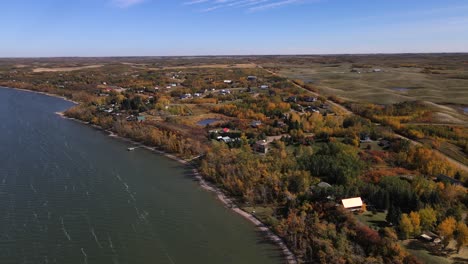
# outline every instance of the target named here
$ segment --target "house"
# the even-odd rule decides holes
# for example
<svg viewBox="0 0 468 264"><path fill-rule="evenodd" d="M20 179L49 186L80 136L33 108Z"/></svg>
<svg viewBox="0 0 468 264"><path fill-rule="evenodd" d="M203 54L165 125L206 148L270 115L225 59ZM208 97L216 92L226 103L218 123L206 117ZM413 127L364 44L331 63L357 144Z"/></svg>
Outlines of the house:
<svg viewBox="0 0 468 264"><path fill-rule="evenodd" d="M228 128L224 128L221 130L225 133L229 133L230 131L230 129Z"/></svg>
<svg viewBox="0 0 468 264"><path fill-rule="evenodd" d="M317 187L322 188L330 188L333 186L328 183L324 182L319 182L321 183L317 184Z"/></svg>
<svg viewBox="0 0 468 264"><path fill-rule="evenodd" d="M253 150L259 153L263 153L264 154L268 153L269 148L269 144L272 143L267 141L267 140L260 140L255 143L253 147Z"/></svg>
<svg viewBox="0 0 468 264"><path fill-rule="evenodd" d="M382 70L377 68L372 70L374 71L372 72L377 73L382 72Z"/></svg>
<svg viewBox="0 0 468 264"><path fill-rule="evenodd" d="M192 97L193 96L189 93L185 94L184 94L180 96L180 99L188 99Z"/></svg>
<svg viewBox="0 0 468 264"><path fill-rule="evenodd" d="M317 100L317 98L315 97L305 97L304 100L306 102L316 102Z"/></svg>
<svg viewBox="0 0 468 264"><path fill-rule="evenodd" d="M315 107L309 106L304 109L307 113L308 112L320 113L319 109Z"/></svg>
<svg viewBox="0 0 468 264"><path fill-rule="evenodd" d="M261 89L265 90L270 88L269 87L268 85L261 85L260 88Z"/></svg>
<svg viewBox="0 0 468 264"><path fill-rule="evenodd" d="M257 79L257 77L255 76L248 76L247 79L249 81L256 81Z"/></svg>
<svg viewBox="0 0 468 264"><path fill-rule="evenodd" d="M287 102L295 102L293 103L297 102L297 97L295 96L291 96L287 98L286 101Z"/></svg>
<svg viewBox="0 0 468 264"><path fill-rule="evenodd" d="M137 121L141 123L142 122L146 121L146 117L144 116L138 116L137 119Z"/></svg>
<svg viewBox="0 0 468 264"><path fill-rule="evenodd" d="M262 122L260 120L256 120L251 122L251 126L254 128L257 128L262 125Z"/></svg>
<svg viewBox="0 0 468 264"><path fill-rule="evenodd" d="M224 80L224 83L227 84L231 84L234 82L231 80Z"/></svg>
<svg viewBox="0 0 468 264"><path fill-rule="evenodd" d="M463 183L460 181L456 179L455 179L443 174L440 174L436 176L437 180L441 182L447 182L453 185L462 186L463 186Z"/></svg>
<svg viewBox="0 0 468 264"><path fill-rule="evenodd" d="M221 139L219 139L225 143L228 143L233 141L230 137L226 136L225 137L221 137Z"/></svg>
<svg viewBox="0 0 468 264"><path fill-rule="evenodd" d="M371 138L368 136L363 136L365 137L361 137L360 142L363 143L371 143L373 142Z"/></svg>
<svg viewBox="0 0 468 264"><path fill-rule="evenodd" d="M354 198L342 199L342 204L344 207L346 209L350 211L361 211L362 209L363 203L361 197L356 197Z"/></svg>

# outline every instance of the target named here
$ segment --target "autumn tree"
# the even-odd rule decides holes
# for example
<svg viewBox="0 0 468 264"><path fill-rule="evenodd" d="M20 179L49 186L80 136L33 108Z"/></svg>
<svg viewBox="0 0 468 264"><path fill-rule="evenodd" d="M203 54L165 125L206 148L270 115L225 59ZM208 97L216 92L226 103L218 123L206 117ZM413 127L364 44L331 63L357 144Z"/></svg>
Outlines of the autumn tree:
<svg viewBox="0 0 468 264"><path fill-rule="evenodd" d="M457 244L456 245L457 249L457 253L459 253L461 248L464 246L468 245L468 228L466 224L462 222L460 222L457 224L456 235L456 240Z"/></svg>
<svg viewBox="0 0 468 264"><path fill-rule="evenodd" d="M399 228L402 239L408 239L410 236L414 231L413 225L410 218L407 214L402 214L399 223Z"/></svg>
<svg viewBox="0 0 468 264"><path fill-rule="evenodd" d="M442 238L442 243L443 241L444 248L448 245L450 241L453 237L455 231L457 227L457 223L455 219L452 217L448 217L438 225L437 229Z"/></svg>
<svg viewBox="0 0 468 264"><path fill-rule="evenodd" d="M409 215L410 220L413 227L413 235L419 235L421 232L420 220L420 216L418 212L411 212Z"/></svg>
<svg viewBox="0 0 468 264"><path fill-rule="evenodd" d="M432 229L437 219L436 211L430 207L426 207L426 208L419 210L419 214L420 218L421 226L424 230L428 230Z"/></svg>

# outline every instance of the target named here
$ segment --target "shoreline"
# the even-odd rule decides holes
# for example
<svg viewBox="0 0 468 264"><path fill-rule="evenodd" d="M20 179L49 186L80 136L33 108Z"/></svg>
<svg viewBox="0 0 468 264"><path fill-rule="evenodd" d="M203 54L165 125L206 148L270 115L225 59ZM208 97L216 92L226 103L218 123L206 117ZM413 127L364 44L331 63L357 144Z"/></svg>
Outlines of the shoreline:
<svg viewBox="0 0 468 264"><path fill-rule="evenodd" d="M216 195L216 197L226 208L230 209L255 225L255 228L261 231L265 237L278 246L282 252L286 264L298 264L297 259L293 252L287 247L286 243L267 226L252 214L245 211L238 207L234 199L228 196L224 191L213 184L206 181L195 166L194 166L188 161L167 152L160 150L155 147L151 147L135 141L129 138L123 137L116 134L114 132L78 119L65 116L64 112L54 112L60 117L78 122L107 133L109 137L115 138L122 141L133 144L139 147L168 158L178 162L183 165L189 167L192 171L192 175L198 182L201 188ZM79 103L59 95L57 95L36 91L17 88L13 88L1 86L3 88L35 93L62 99L63 100L79 105Z"/></svg>
<svg viewBox="0 0 468 264"><path fill-rule="evenodd" d="M216 197L226 208L230 209L255 225L256 229L262 231L264 236L279 247L282 252L285 263L290 264L296 264L298 263L295 255L286 245L282 238L277 235L267 226L253 215L239 208L233 199L228 196L224 191L213 184L206 181L196 168L188 161L167 152L160 150L155 147L151 147L125 137L120 136L109 130L104 129L101 127L96 125L92 125L87 122L82 121L78 119L65 116L63 112L55 113L63 118L75 121L92 127L101 131L106 132L108 136L125 142L133 144L137 147L145 149L149 151L173 160L185 166L189 167L192 171L192 175L198 182L201 188L216 195Z"/></svg>
<svg viewBox="0 0 468 264"><path fill-rule="evenodd" d="M21 91L33 93L44 95L46 96L58 98L72 103L76 105L79 105L80 103L68 98L64 96L59 95L45 92L38 91L25 89L21 88L16 88L10 87L0 86L0 88L11 89L19 91Z"/></svg>

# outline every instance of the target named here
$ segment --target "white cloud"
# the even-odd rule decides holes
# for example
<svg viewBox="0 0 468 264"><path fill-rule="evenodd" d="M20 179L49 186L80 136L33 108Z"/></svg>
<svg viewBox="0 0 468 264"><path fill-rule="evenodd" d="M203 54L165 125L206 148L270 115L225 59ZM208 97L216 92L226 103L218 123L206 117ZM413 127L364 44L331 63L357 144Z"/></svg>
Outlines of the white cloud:
<svg viewBox="0 0 468 264"><path fill-rule="evenodd" d="M182 4L185 5L196 5L204 8L198 11L205 12L209 12L221 9L230 8L239 8L244 9L249 12L254 12L261 11L274 8L278 8L284 6L305 2L307 0L191 0ZM320 0L309 0L306 2L316 2Z"/></svg>
<svg viewBox="0 0 468 264"><path fill-rule="evenodd" d="M147 0L113 0L113 3L117 6L121 8L125 8L139 4L144 2Z"/></svg>
<svg viewBox="0 0 468 264"><path fill-rule="evenodd" d="M274 2L260 5L248 8L248 11L251 12L261 11L274 8L278 8L279 7L297 3L302 1L300 0L283 0L285 1Z"/></svg>

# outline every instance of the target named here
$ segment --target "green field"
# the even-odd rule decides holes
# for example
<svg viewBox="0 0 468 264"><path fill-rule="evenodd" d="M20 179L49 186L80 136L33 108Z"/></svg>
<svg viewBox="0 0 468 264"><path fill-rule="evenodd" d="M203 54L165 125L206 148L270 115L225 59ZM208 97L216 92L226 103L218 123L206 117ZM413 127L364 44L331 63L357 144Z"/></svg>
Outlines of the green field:
<svg viewBox="0 0 468 264"><path fill-rule="evenodd" d="M435 110L434 118L437 122L458 123L468 123L468 115L463 109L468 106L468 55L436 56L423 57L413 56L394 56L386 57L372 56L339 56L327 61L301 58L296 58L296 63L292 63L292 60L280 60L274 63L267 63L263 66L276 72L280 75L288 78L301 80L305 83L312 84L324 95L335 95L349 101L364 102L379 104L390 104L399 102L420 100L428 102ZM377 68L379 72L374 72Z"/></svg>
<svg viewBox="0 0 468 264"><path fill-rule="evenodd" d="M386 215L388 215L384 212L378 212L374 214L370 210L359 215L357 215L357 219L362 223L367 225L373 229L377 230L387 225L386 219Z"/></svg>

